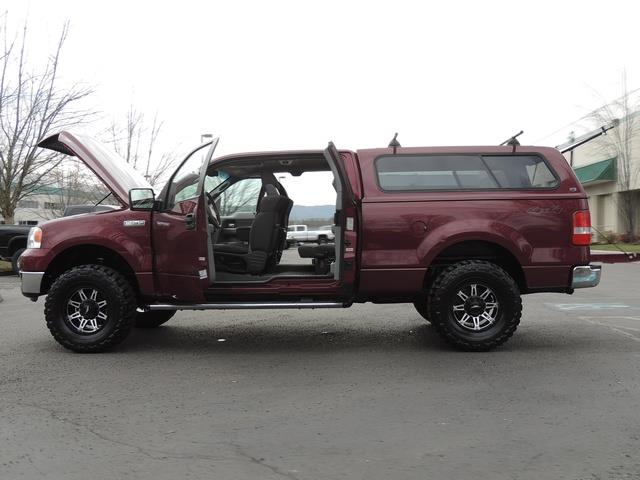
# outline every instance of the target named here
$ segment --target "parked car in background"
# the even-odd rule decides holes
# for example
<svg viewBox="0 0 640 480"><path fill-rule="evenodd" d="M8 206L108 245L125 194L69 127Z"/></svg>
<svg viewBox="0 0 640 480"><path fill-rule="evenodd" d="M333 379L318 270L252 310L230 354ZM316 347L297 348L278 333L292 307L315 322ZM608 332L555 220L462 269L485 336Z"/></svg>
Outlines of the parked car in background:
<svg viewBox="0 0 640 480"><path fill-rule="evenodd" d="M82 214L98 212L106 211L110 211L115 209L118 207L107 205L70 205L65 208L63 215L65 217Z"/></svg>
<svg viewBox="0 0 640 480"><path fill-rule="evenodd" d="M11 263L13 271L17 274L18 272L18 260L20 256L26 248L27 244L28 235L31 227L24 225L0 225L0 260L6 261Z"/></svg>
<svg viewBox="0 0 640 480"><path fill-rule="evenodd" d="M311 242L323 244L336 239L332 229L332 225L321 226L317 229L310 229L305 225L290 225L287 229L287 248L297 243L302 243Z"/></svg>

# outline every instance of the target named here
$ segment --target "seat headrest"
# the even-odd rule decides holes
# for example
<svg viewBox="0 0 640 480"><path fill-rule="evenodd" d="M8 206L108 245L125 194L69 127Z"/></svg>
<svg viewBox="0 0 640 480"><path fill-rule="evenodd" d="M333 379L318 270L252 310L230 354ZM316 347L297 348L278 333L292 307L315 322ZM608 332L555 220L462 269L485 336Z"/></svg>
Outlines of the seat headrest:
<svg viewBox="0 0 640 480"><path fill-rule="evenodd" d="M269 183L264 186L265 191L267 196L272 196L279 195L279 193L275 186L273 184Z"/></svg>
<svg viewBox="0 0 640 480"><path fill-rule="evenodd" d="M287 205L290 200L286 197L277 194L275 195L268 195L262 198L260 202L260 212L258 213L277 212L286 209Z"/></svg>
<svg viewBox="0 0 640 480"><path fill-rule="evenodd" d="M263 186L265 186L269 184L276 185L278 184L278 181L275 176L273 172L264 172L264 170L261 174L261 179Z"/></svg>

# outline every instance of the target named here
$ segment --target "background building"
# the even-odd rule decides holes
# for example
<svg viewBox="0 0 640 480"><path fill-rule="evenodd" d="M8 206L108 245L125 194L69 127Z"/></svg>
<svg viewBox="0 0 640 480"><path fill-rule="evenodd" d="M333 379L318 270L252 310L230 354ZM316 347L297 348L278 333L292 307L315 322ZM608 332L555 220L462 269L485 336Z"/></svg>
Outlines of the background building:
<svg viewBox="0 0 640 480"><path fill-rule="evenodd" d="M590 208L595 240L605 240L605 237L626 235L629 223L624 212L623 196L630 195L635 205L640 206L640 128L638 112L631 116L628 126L625 119L605 135L599 137L565 154L587 194ZM626 137L619 130L629 127L627 152L629 157L626 161L620 153L620 138ZM640 208L635 208L634 235L640 235ZM627 190L623 178L624 161L628 163L626 168L630 175L629 190ZM594 133L594 131L558 147L560 149Z"/></svg>
<svg viewBox="0 0 640 480"><path fill-rule="evenodd" d="M15 224L26 225L36 225L45 221L63 216L65 208L70 205L79 205L94 204L106 194L106 190L100 186L94 185L95 190L89 191L70 189L64 189L59 187L49 186L40 187L37 191L26 197L18 203L14 216L15 220ZM108 205L113 205L114 201L110 198L102 203ZM0 213L0 224L5 223Z"/></svg>

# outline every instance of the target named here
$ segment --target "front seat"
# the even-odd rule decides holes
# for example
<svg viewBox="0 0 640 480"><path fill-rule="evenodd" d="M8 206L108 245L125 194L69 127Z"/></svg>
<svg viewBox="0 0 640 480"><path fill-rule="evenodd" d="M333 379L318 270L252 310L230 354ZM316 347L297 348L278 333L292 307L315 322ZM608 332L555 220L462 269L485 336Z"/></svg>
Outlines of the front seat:
<svg viewBox="0 0 640 480"><path fill-rule="evenodd" d="M270 196L279 195L287 201L284 207L279 209L278 213L277 222L280 228L276 245L276 249L273 261L274 265L279 263L283 252L286 247L287 228L288 226L290 213L292 209L293 202L287 195L282 185L278 183L280 188L278 190L272 183L267 183L264 188L266 195L263 199ZM258 206L258 212L260 212L262 207L262 200Z"/></svg>
<svg viewBox="0 0 640 480"><path fill-rule="evenodd" d="M254 219L250 231L248 244L241 245L237 244L214 244L214 255L217 267L222 267L229 271L240 273L260 274L264 272L268 266L274 264L274 260L280 247L282 228L281 222L288 208L291 201L286 197L279 195L275 189L268 189L266 196L261 199L259 210Z"/></svg>

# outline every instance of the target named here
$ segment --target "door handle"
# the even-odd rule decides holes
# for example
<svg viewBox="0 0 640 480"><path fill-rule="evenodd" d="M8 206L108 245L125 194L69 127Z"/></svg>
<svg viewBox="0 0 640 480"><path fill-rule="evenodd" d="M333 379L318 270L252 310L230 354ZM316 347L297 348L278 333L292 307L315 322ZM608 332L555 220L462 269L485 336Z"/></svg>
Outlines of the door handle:
<svg viewBox="0 0 640 480"><path fill-rule="evenodd" d="M187 230L191 230L195 229L195 217L193 213L188 213L190 214L185 215L185 222L186 228Z"/></svg>

